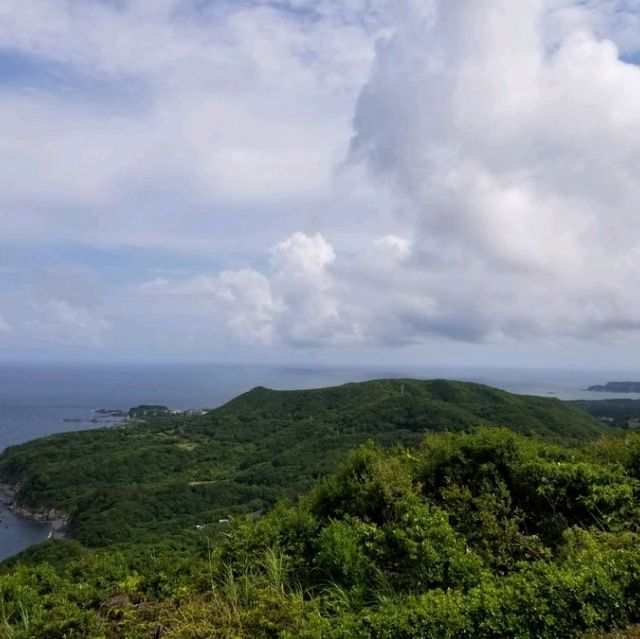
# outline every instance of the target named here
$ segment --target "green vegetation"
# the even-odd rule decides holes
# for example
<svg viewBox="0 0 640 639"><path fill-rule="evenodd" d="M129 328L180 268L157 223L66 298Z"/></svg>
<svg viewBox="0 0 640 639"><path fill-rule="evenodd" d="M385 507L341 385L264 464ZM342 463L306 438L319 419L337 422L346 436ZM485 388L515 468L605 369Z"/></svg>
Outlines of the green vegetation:
<svg viewBox="0 0 640 639"><path fill-rule="evenodd" d="M51 437L8 450L0 459L0 478L17 485L19 500L34 509L57 508L70 512L76 538L42 544L5 563L0 571L0 637L13 639L130 638L424 639L579 638L586 632L608 632L640 621L640 434L618 431L557 400L516 396L483 386L440 381L387 380L312 391L280 392L259 388L206 415L161 417L146 423Z"/></svg>
<svg viewBox="0 0 640 639"><path fill-rule="evenodd" d="M139 405L128 410L128 417L134 419L147 419L156 417L169 415L171 411L166 406L158 405Z"/></svg>
<svg viewBox="0 0 640 639"><path fill-rule="evenodd" d="M568 402L577 408L602 421L605 421L619 428L636 428L640 427L640 400L624 399L609 399L605 400L581 400Z"/></svg>
<svg viewBox="0 0 640 639"><path fill-rule="evenodd" d="M0 481L18 486L18 502L34 510L55 508L69 513L76 538L86 545L97 546L117 542L166 540L169 535L183 538L185 529L202 538L195 528L241 513L261 513L280 497L300 494L336 468L347 452L370 439L384 446L399 444L414 446L420 442L425 432L466 430L481 425L507 425L526 435L534 434L558 441L581 442L611 429L555 399L523 397L480 385L443 381L384 380L309 391L273 391L263 388L254 389L218 409L201 416L160 416L145 423L57 435L8 449L0 459Z"/></svg>
<svg viewBox="0 0 640 639"><path fill-rule="evenodd" d="M635 626L626 630L615 630L610 633L599 633L589 634L585 639L640 639L640 626Z"/></svg>

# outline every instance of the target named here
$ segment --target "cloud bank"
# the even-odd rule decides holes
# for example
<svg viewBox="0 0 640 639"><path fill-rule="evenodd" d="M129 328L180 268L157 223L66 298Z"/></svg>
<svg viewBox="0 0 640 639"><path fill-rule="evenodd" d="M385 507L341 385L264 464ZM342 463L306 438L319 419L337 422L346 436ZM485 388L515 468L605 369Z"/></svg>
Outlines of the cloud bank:
<svg viewBox="0 0 640 639"><path fill-rule="evenodd" d="M334 254L328 238L294 235L274 249L273 256L293 254L261 274L261 290L269 291L270 305L268 338L323 344L339 339L389 344L415 342L434 336L467 341L607 339L635 335L640 327L640 181L640 68L622 60L618 46L598 31L611 16L611 3L554 7L544 0L451 1L398 3L392 35L378 42L373 70L357 101L349 163L364 168L371 183L371 210L379 200L391 204L386 220L391 235L399 227L404 237L378 239L355 254ZM235 329L250 325L251 312L240 296L227 301ZM319 248L332 259L317 260ZM308 279L307 259L314 267ZM264 307L255 315L264 321Z"/></svg>
<svg viewBox="0 0 640 639"><path fill-rule="evenodd" d="M0 4L0 300L9 322L0 321L0 348L68 353L75 348L129 356L231 353L260 344L261 352L279 353L319 346L370 349L451 342L513 346L637 342L639 328L640 190L640 7L635 0L284 0L85 0L6 0Z"/></svg>
<svg viewBox="0 0 640 639"><path fill-rule="evenodd" d="M262 228L260 216L323 197L331 187L333 168L342 160L348 146L350 112L372 58L372 44L365 28L355 21L356 5L349 11L337 11L341 3L276 2L199 2L184 0L71 1L9 0L0 7L0 174L0 235L7 241L62 241L69 237L100 248L125 244L162 249L209 250L219 247L216 237L225 235L230 216L242 217L246 228Z"/></svg>

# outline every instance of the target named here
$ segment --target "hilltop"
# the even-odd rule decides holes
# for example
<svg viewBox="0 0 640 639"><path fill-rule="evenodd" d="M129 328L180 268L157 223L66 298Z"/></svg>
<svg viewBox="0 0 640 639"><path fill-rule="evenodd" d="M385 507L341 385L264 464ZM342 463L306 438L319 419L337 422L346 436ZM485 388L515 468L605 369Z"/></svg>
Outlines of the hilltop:
<svg viewBox="0 0 640 639"><path fill-rule="evenodd" d="M334 424L344 430L353 429L371 432L405 429L418 432L465 429L483 424L507 426L524 434L566 440L582 441L602 433L602 425L558 399L517 395L488 386L474 383L442 380L384 379L311 390L277 391L259 387L233 400L218 410L216 415L227 417L250 417L257 414L262 418L283 418L296 420L315 419Z"/></svg>

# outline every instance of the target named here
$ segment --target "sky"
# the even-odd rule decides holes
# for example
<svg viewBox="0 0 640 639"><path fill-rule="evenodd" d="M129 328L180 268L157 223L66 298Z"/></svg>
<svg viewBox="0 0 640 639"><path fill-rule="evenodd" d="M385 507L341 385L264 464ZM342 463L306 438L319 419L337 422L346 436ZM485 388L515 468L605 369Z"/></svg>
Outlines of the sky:
<svg viewBox="0 0 640 639"><path fill-rule="evenodd" d="M301 362L305 363L483 365L634 368L640 356L640 0L118 0L3 0L0 4L0 360Z"/></svg>

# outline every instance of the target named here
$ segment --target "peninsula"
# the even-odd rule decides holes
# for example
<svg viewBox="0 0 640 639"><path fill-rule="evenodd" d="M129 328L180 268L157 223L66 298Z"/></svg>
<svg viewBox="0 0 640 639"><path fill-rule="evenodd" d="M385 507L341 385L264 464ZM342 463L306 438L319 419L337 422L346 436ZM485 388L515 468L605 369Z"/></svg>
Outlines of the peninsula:
<svg viewBox="0 0 640 639"><path fill-rule="evenodd" d="M603 385L594 385L587 388L588 391L601 392L624 393L640 393L640 382L626 381L610 381Z"/></svg>

